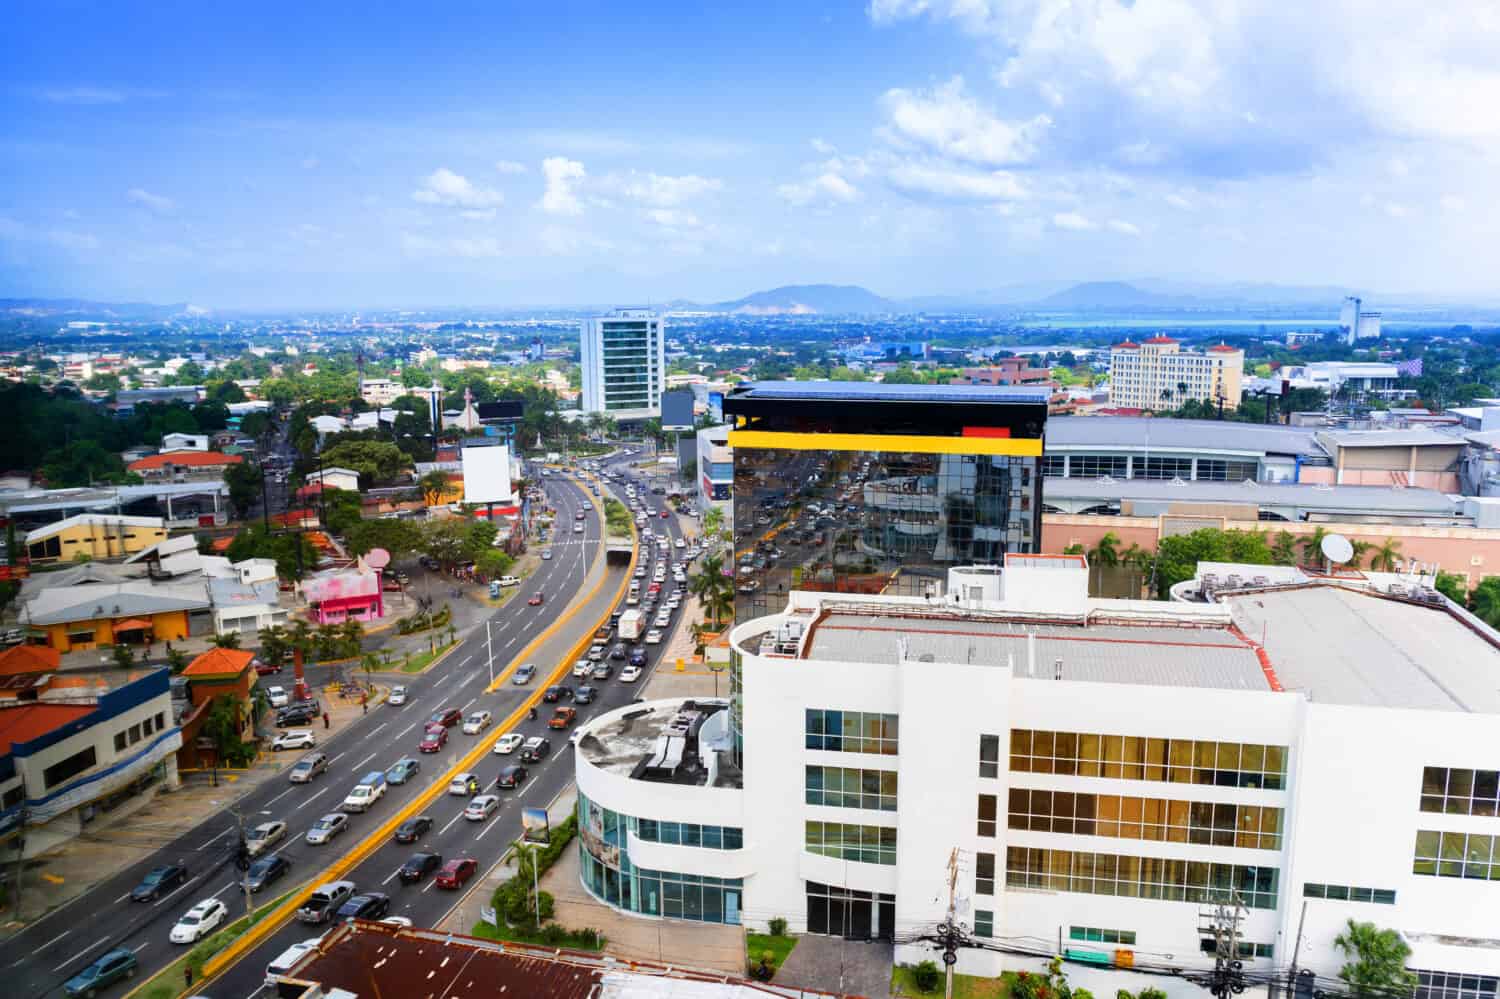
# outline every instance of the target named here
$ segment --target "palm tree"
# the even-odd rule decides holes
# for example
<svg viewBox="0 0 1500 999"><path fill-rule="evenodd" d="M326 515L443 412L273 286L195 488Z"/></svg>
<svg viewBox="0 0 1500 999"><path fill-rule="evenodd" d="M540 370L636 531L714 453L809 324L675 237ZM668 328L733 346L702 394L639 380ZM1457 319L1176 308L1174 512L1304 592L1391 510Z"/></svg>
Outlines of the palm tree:
<svg viewBox="0 0 1500 999"><path fill-rule="evenodd" d="M307 621L299 618L293 624L288 634L289 645L292 650L300 650L305 658L314 650L314 644L313 630Z"/></svg>
<svg viewBox="0 0 1500 999"><path fill-rule="evenodd" d="M260 657L266 664L281 666L285 661L290 648L290 637L286 629L279 625L272 625L260 631L259 636L261 646Z"/></svg>
<svg viewBox="0 0 1500 999"><path fill-rule="evenodd" d="M723 557L719 555L704 556L699 572L689 578L689 591L699 599L705 611L711 615L716 628L720 625L723 615L733 610L733 581L723 573Z"/></svg>
<svg viewBox="0 0 1500 999"><path fill-rule="evenodd" d="M214 644L216 648L233 649L240 649L241 637L238 632L228 632L226 633L219 633L214 636Z"/></svg>
<svg viewBox="0 0 1500 999"><path fill-rule="evenodd" d="M1321 548L1323 541L1330 533L1323 527L1319 525L1301 540L1301 544L1304 559L1322 567L1325 563Z"/></svg>
<svg viewBox="0 0 1500 999"><path fill-rule="evenodd" d="M1334 947L1349 958L1339 972L1339 978L1351 986L1356 996L1391 996L1413 994L1418 983L1417 976L1404 966L1412 951L1396 930L1378 928L1372 923L1348 919L1345 930L1334 939Z"/></svg>
<svg viewBox="0 0 1500 999"><path fill-rule="evenodd" d="M1088 551L1088 558L1090 563L1103 567L1114 567L1120 564L1120 555L1117 547L1120 541L1119 537L1110 531L1100 538L1096 546Z"/></svg>
<svg viewBox="0 0 1500 999"><path fill-rule="evenodd" d="M1351 560L1351 564L1356 567L1360 566L1363 562L1365 554L1375 547L1371 542L1356 540L1352 540L1351 545L1353 553Z"/></svg>
<svg viewBox="0 0 1500 999"><path fill-rule="evenodd" d="M1389 572L1396 571L1401 545L1401 540L1393 538L1387 538L1381 546L1374 546L1374 553L1371 563L1371 568Z"/></svg>

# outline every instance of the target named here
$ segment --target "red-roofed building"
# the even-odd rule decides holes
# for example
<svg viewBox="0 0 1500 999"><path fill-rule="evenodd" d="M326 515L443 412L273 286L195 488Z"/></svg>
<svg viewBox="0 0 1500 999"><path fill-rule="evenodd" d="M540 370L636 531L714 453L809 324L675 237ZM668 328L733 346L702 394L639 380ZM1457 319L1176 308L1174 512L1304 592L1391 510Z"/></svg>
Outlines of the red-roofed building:
<svg viewBox="0 0 1500 999"><path fill-rule="evenodd" d="M196 451L177 451L147 456L126 466L128 470L148 479L195 479L220 478L228 466L243 463L243 455Z"/></svg>
<svg viewBox="0 0 1500 999"><path fill-rule="evenodd" d="M1181 342L1178 340L1159 333L1146 340L1145 344L1177 344Z"/></svg>
<svg viewBox="0 0 1500 999"><path fill-rule="evenodd" d="M53 672L60 668L60 653L55 649L47 646L31 645L18 645L0 652L0 676L9 676L21 674Z"/></svg>
<svg viewBox="0 0 1500 999"><path fill-rule="evenodd" d="M180 721L183 734L182 746L177 755L179 768L186 770L207 768L223 762L215 759L215 750L199 748L198 735L215 700L226 696L234 703L240 739L247 742L254 740L254 688L259 678L254 666L257 659L252 651L215 647L197 656L180 674L188 680L188 698L191 708Z"/></svg>
<svg viewBox="0 0 1500 999"><path fill-rule="evenodd" d="M1127 341L1112 347L1110 357L1110 402L1115 407L1157 411L1177 410L1191 400L1236 409L1241 401L1244 358L1243 350L1220 344L1203 351L1182 350L1178 340L1160 333L1138 344Z"/></svg>
<svg viewBox="0 0 1500 999"><path fill-rule="evenodd" d="M1126 341L1113 345L1112 349L1139 349L1140 345L1137 343L1127 339Z"/></svg>

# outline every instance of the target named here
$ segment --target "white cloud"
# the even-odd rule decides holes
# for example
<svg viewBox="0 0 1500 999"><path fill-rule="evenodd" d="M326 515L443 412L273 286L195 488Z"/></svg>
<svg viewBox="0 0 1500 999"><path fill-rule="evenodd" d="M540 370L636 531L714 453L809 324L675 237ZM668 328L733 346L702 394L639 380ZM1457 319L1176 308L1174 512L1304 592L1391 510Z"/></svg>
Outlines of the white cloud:
<svg viewBox="0 0 1500 999"><path fill-rule="evenodd" d="M999 167L1027 162L1035 156L1039 139L1052 123L1047 115L1038 115L1024 122L1009 122L997 118L966 94L962 77L957 76L927 92L892 88L881 98L891 133L897 138L957 161L980 167Z"/></svg>
<svg viewBox="0 0 1500 999"><path fill-rule="evenodd" d="M0 216L0 239L16 242L42 243L73 251L89 251L97 249L103 244L94 234L54 228L50 229L39 229L25 224L17 220Z"/></svg>
<svg viewBox="0 0 1500 999"><path fill-rule="evenodd" d="M1141 231L1139 227L1127 221L1118 219L1112 219L1107 222L1107 228L1114 232L1124 235L1133 236L1137 236L1141 235Z"/></svg>
<svg viewBox="0 0 1500 999"><path fill-rule="evenodd" d="M1086 217L1075 212L1056 213L1052 218L1052 223L1055 228L1071 231L1085 231L1095 229L1096 225Z"/></svg>
<svg viewBox="0 0 1500 999"><path fill-rule="evenodd" d="M778 195L794 206L804 206L815 203L849 203L859 198L859 190L837 172L825 171L803 182L781 184L777 189Z"/></svg>
<svg viewBox="0 0 1500 999"><path fill-rule="evenodd" d="M1023 200L1029 196L1027 190L1013 174L1003 171L985 173L956 169L947 166L915 163L901 163L887 173L887 181L898 190L909 195L934 197L942 200L992 202Z"/></svg>
<svg viewBox="0 0 1500 999"><path fill-rule="evenodd" d="M51 103L79 105L118 105L134 99L160 98L166 96L165 92L154 90L85 86L46 88L37 91L37 96Z"/></svg>
<svg viewBox="0 0 1500 999"><path fill-rule="evenodd" d="M1181 210L1188 211L1195 211L1195 205L1186 197L1177 193L1170 193L1165 196L1164 200L1170 205Z"/></svg>
<svg viewBox="0 0 1500 999"><path fill-rule="evenodd" d="M836 151L835 147L824 139L817 137L810 139L810 144L813 150L821 155L833 155Z"/></svg>
<svg viewBox="0 0 1500 999"><path fill-rule="evenodd" d="M655 224L668 228L681 229L696 228L701 224L697 216L688 211L672 208L657 208L646 211L646 217Z"/></svg>
<svg viewBox="0 0 1500 999"><path fill-rule="evenodd" d="M1405 218L1407 214L1407 209L1403 204L1392 202L1384 205L1384 211L1389 217L1397 219Z"/></svg>
<svg viewBox="0 0 1500 999"><path fill-rule="evenodd" d="M442 206L457 209L463 217L473 219L489 219L494 217L496 210L504 201L504 196L498 191L476 185L465 177L441 166L427 177L420 188L412 193L412 199L420 203Z"/></svg>
<svg viewBox="0 0 1500 999"><path fill-rule="evenodd" d="M134 204L138 205L155 214L164 215L171 214L175 209L175 204L170 198L156 194L141 188L132 188L126 192L127 200Z"/></svg>
<svg viewBox="0 0 1500 999"><path fill-rule="evenodd" d="M542 162L542 170L545 181L545 190L539 205L546 214L573 216L582 214L583 206L576 193L576 187L587 176L583 163L563 157L549 157Z"/></svg>
<svg viewBox="0 0 1500 999"><path fill-rule="evenodd" d="M495 169L500 173L506 175L519 175L527 172L527 167L522 163L509 160L500 160L495 163Z"/></svg>
<svg viewBox="0 0 1500 999"><path fill-rule="evenodd" d="M702 177L697 175L669 176L631 171L628 175L607 177L604 183L605 189L612 191L623 197L647 206L660 207L675 207L708 194L722 190L724 184L719 179Z"/></svg>

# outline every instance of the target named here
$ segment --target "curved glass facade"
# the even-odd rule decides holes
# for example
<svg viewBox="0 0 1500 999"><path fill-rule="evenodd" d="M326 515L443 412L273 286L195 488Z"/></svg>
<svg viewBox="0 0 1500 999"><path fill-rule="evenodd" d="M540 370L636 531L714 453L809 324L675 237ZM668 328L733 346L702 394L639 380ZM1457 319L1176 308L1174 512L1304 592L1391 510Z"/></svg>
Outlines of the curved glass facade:
<svg viewBox="0 0 1500 999"><path fill-rule="evenodd" d="M593 895L612 906L646 915L719 923L740 924L743 907L743 879L641 869L632 865L627 851L628 834L634 831L639 839L711 849L741 849L744 832L738 828L639 819L610 810L580 794L577 799L582 883Z"/></svg>

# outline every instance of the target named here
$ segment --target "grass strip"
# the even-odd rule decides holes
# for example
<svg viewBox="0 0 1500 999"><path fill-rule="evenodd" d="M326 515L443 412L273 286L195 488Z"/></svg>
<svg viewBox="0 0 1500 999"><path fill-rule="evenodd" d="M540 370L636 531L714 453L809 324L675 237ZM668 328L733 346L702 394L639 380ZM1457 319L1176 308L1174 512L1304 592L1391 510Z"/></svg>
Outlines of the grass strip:
<svg viewBox="0 0 1500 999"><path fill-rule="evenodd" d="M294 889L259 907L248 916L243 917L196 945L183 956L166 967L131 993L127 999L173 999L185 991L184 967L192 966L194 983L202 979L204 963L214 955L220 952L252 926L298 890Z"/></svg>

